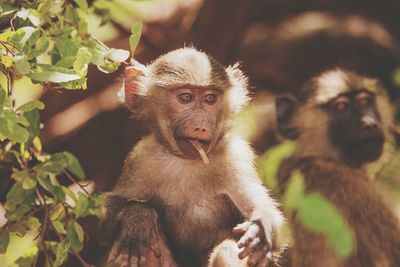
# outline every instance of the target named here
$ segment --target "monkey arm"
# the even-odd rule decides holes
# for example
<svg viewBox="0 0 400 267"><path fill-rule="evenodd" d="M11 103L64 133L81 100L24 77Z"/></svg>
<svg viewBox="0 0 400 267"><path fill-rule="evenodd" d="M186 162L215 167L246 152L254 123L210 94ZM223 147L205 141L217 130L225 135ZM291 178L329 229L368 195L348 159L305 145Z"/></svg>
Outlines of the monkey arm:
<svg viewBox="0 0 400 267"><path fill-rule="evenodd" d="M277 208L274 200L270 198L266 190L259 181L257 176L252 179L243 179L240 186L231 189L228 194L235 205L241 212L246 219L244 223L238 225L233 229L233 233L241 236L238 242L238 247L242 249L239 255L240 258L248 257L248 264L251 266L266 266L268 262L275 262L277 256L282 248L277 237L279 229L283 222L283 217Z"/></svg>
<svg viewBox="0 0 400 267"><path fill-rule="evenodd" d="M111 221L108 224L108 237L113 239L113 243L108 260L110 263L116 261L118 258L122 266L154 267L161 266L172 267L176 266L158 222L158 216L156 212L148 203L142 202L128 201L116 196L109 196L107 203L107 207L106 222Z"/></svg>

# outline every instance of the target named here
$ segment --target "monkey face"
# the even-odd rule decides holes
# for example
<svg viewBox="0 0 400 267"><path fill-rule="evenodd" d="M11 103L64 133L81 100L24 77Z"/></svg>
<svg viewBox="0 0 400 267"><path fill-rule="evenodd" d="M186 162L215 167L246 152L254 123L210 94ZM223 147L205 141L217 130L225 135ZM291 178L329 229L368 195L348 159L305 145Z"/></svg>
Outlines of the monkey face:
<svg viewBox="0 0 400 267"><path fill-rule="evenodd" d="M207 153L211 151L215 145L220 135L221 124L223 111L223 91L215 88L203 87L186 86L168 90L168 106L167 110L169 114L171 128L173 136L172 145L177 147L181 155L188 158L199 158L201 149Z"/></svg>
<svg viewBox="0 0 400 267"><path fill-rule="evenodd" d="M361 164L377 160L381 155L383 149L384 139L384 134L380 115L376 103L374 94L365 89L361 89L342 94L333 99L322 107L327 112L330 119L328 129L329 133L329 137L334 146L338 147L343 160L352 164Z"/></svg>

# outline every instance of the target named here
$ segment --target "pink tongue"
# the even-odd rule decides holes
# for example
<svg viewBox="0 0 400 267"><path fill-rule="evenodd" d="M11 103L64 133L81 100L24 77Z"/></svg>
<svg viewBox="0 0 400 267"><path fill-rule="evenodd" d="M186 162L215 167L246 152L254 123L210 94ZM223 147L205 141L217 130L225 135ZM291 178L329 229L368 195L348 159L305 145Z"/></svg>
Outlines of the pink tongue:
<svg viewBox="0 0 400 267"><path fill-rule="evenodd" d="M201 143L197 140L189 140L189 141L198 152L202 159L205 164L207 165L209 164L209 160L206 153L205 152L203 148Z"/></svg>

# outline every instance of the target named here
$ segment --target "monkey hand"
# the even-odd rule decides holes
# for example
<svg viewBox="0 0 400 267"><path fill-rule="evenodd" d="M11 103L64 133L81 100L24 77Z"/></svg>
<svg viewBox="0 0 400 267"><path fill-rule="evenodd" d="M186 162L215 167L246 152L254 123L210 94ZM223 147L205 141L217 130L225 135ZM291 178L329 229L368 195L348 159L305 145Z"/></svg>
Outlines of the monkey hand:
<svg viewBox="0 0 400 267"><path fill-rule="evenodd" d="M112 263L119 259L120 266L129 267L161 266L160 260L162 255L162 259L171 258L171 260L163 260L164 263L171 262L164 266L175 266L173 262L172 255L166 245L162 235L159 231L158 218L156 211L145 203L134 203L127 207L119 214L118 219L121 226L119 235L115 241L109 254L108 261Z"/></svg>
<svg viewBox="0 0 400 267"><path fill-rule="evenodd" d="M273 235L270 235L265 232L264 228L259 221L246 221L245 223L239 224L233 229L233 233L241 236L237 244L241 250L239 254L239 258L243 259L248 256L248 266L263 267L269 266L269 265L273 260L273 246L271 238L268 237Z"/></svg>

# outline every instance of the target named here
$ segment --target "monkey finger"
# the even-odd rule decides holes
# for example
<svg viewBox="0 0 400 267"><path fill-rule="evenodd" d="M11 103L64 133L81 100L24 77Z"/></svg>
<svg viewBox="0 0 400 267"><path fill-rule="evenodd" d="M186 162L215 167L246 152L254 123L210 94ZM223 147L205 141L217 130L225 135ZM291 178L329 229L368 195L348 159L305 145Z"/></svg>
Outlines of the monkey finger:
<svg viewBox="0 0 400 267"><path fill-rule="evenodd" d="M148 250L150 249L150 247L142 245L139 245L138 252L138 266L141 267L145 267L147 262L147 258L146 258Z"/></svg>
<svg viewBox="0 0 400 267"><path fill-rule="evenodd" d="M121 267L130 267L130 254L128 248L123 248L121 251L120 255L119 256L120 260L121 264L120 262Z"/></svg>
<svg viewBox="0 0 400 267"><path fill-rule="evenodd" d="M261 248L260 238L256 237L258 238L253 239L239 254L239 258L242 259L246 257L255 251L256 251Z"/></svg>
<svg viewBox="0 0 400 267"><path fill-rule="evenodd" d="M132 256L131 254L130 261L130 266L128 267L139 267L139 258L136 256Z"/></svg>
<svg viewBox="0 0 400 267"><path fill-rule="evenodd" d="M269 261L266 250L263 248L264 249L260 249L249 255L248 264L250 266L257 266L257 267L261 266L266 267ZM264 260L265 264L263 266L262 264Z"/></svg>
<svg viewBox="0 0 400 267"><path fill-rule="evenodd" d="M110 263L114 263L120 254L120 252L124 244L123 244L124 242L122 237L119 237L114 243L112 248L109 254L108 258L108 262Z"/></svg>
<svg viewBox="0 0 400 267"><path fill-rule="evenodd" d="M272 265L272 261L271 257L267 256L262 258L261 259L257 264L256 266L259 267L267 267L272 266L271 263Z"/></svg>
<svg viewBox="0 0 400 267"><path fill-rule="evenodd" d="M238 247L240 248L245 246L251 242L251 240L252 240L258 236L260 231L259 226L256 224L251 224L250 226L243 236L239 239L238 243Z"/></svg>
<svg viewBox="0 0 400 267"><path fill-rule="evenodd" d="M236 225L233 229L233 233L236 234L242 234L246 232L251 225L252 223L248 221L245 222L241 224Z"/></svg>

